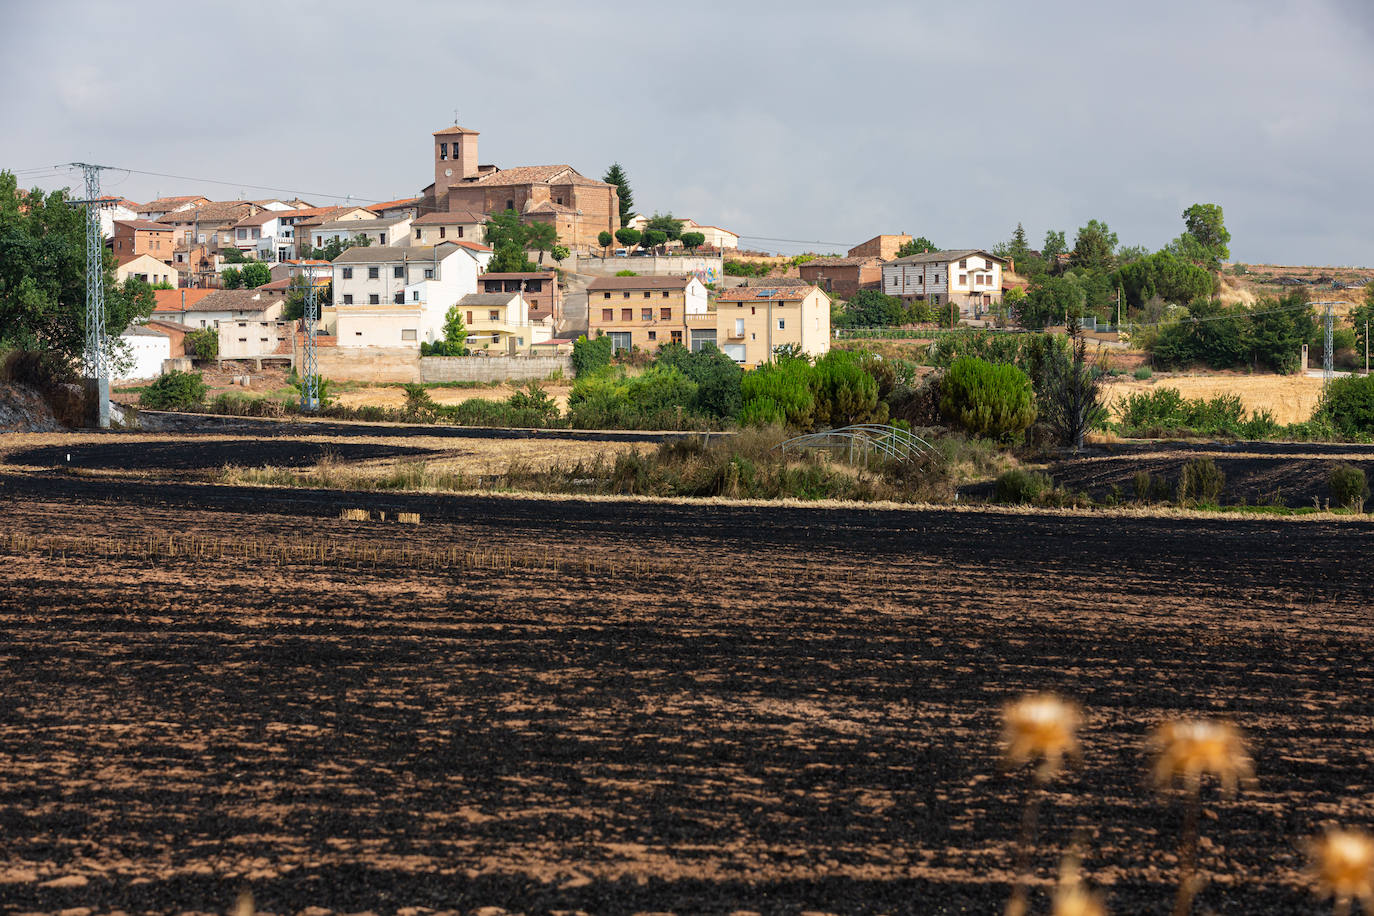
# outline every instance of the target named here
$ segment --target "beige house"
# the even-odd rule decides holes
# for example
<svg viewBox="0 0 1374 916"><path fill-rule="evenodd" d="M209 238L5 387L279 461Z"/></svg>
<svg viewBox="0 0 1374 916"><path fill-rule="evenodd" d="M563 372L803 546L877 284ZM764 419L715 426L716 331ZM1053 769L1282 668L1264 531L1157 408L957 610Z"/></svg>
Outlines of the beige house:
<svg viewBox="0 0 1374 916"><path fill-rule="evenodd" d="M534 345L549 341L553 335L552 319L545 312L540 318L532 315L527 301L518 293L475 293L464 296L458 303L468 334L466 345L470 351L479 353L510 354L527 350Z"/></svg>
<svg viewBox="0 0 1374 916"><path fill-rule="evenodd" d="M485 225L486 217L482 214L465 210L430 213L415 219L411 222L411 245L434 245L444 241L456 241L463 240L483 242L485 238Z"/></svg>
<svg viewBox="0 0 1374 916"><path fill-rule="evenodd" d="M589 336L609 335L615 350L637 349L651 351L667 343L676 343L687 347L690 341L688 318L708 314L708 295L704 285L693 276L663 277L642 276L638 277L604 277L593 280L587 287Z"/></svg>
<svg viewBox="0 0 1374 916"><path fill-rule="evenodd" d="M715 315L716 344L721 351L745 367L752 368L770 360L778 347L793 344L810 356L819 357L828 352L830 339L830 297L817 287L808 286L738 287L722 293L718 298Z"/></svg>
<svg viewBox="0 0 1374 916"><path fill-rule="evenodd" d="M118 260L114 271L116 282L121 283L132 277L153 285L164 283L176 287L178 283L178 272L172 265L149 254L127 254Z"/></svg>
<svg viewBox="0 0 1374 916"><path fill-rule="evenodd" d="M882 293L908 300L928 301L932 307L947 307L953 302L963 317L978 318L1002 300L1002 273L1007 261L984 250L947 250L916 254L885 263L882 267Z"/></svg>

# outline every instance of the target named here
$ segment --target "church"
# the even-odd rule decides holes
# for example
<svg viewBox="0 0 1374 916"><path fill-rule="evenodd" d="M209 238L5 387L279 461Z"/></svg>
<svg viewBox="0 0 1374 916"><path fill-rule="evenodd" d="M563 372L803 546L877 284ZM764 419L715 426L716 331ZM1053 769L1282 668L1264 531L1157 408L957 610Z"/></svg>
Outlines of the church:
<svg viewBox="0 0 1374 916"><path fill-rule="evenodd" d="M554 224L560 243L581 252L599 247L598 234L604 231L614 232L620 227L617 186L583 176L569 165L524 166L505 169L478 163L478 132L455 125L433 133L434 183L423 190L422 212L468 212L486 214L512 209L519 213L523 223L542 222Z"/></svg>

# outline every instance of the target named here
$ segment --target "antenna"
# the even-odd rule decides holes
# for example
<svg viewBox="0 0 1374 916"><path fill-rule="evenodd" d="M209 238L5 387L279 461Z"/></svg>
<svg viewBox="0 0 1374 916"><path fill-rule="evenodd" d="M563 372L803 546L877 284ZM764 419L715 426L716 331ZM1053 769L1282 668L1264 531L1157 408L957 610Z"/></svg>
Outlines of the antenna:
<svg viewBox="0 0 1374 916"><path fill-rule="evenodd" d="M458 110L454 108L453 116L453 120L454 126L458 126Z"/></svg>

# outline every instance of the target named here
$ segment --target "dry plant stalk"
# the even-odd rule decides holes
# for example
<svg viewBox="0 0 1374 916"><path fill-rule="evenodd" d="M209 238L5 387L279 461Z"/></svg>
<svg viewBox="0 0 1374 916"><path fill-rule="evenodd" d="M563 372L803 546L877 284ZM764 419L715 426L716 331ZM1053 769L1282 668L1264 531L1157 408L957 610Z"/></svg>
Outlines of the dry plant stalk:
<svg viewBox="0 0 1374 916"><path fill-rule="evenodd" d="M1002 739L1005 763L1013 768L1038 760L1023 809L1017 847L1016 880L1006 910L1007 916L1024 916L1028 909L1029 889L1028 875L1043 789L1061 769L1066 758L1078 756L1079 748L1076 732L1082 716L1077 706L1052 694L1030 694L1004 707Z"/></svg>
<svg viewBox="0 0 1374 916"><path fill-rule="evenodd" d="M346 508L341 511L339 519L349 521L368 521L370 517L369 511L361 508Z"/></svg>
<svg viewBox="0 0 1374 916"><path fill-rule="evenodd" d="M1060 876L1054 894L1052 908L1052 916L1106 916L1107 911L1101 895L1088 889L1081 883L1080 862L1076 854L1070 853L1061 861Z"/></svg>
<svg viewBox="0 0 1374 916"><path fill-rule="evenodd" d="M1179 883L1173 911L1174 916L1184 916L1192 910L1192 903L1203 882L1197 870L1201 780L1203 776L1210 775L1217 779L1226 797L1234 796L1239 783L1253 776L1253 767L1242 734L1228 723L1205 720L1175 720L1163 724L1154 731L1150 741L1156 752L1154 782L1162 790L1176 785L1183 792L1185 804L1184 822L1179 852Z"/></svg>
<svg viewBox="0 0 1374 916"><path fill-rule="evenodd" d="M397 516L397 522L405 524L420 524L420 514L415 512L400 512Z"/></svg>
<svg viewBox="0 0 1374 916"><path fill-rule="evenodd" d="M1350 913L1352 901L1360 901L1362 912L1369 913L1374 907L1374 837L1362 830L1331 829L1319 838L1309 841L1308 848L1312 875L1321 897L1334 897L1334 913L1343 916Z"/></svg>
<svg viewBox="0 0 1374 916"><path fill-rule="evenodd" d="M234 910L234 916L255 916L256 910L253 896L250 891L244 890L238 895Z"/></svg>

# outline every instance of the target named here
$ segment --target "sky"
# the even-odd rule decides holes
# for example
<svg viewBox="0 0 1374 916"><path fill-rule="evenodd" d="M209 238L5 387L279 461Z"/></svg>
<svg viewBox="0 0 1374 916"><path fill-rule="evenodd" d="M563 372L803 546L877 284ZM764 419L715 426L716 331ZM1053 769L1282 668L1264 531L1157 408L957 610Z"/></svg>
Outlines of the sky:
<svg viewBox="0 0 1374 916"><path fill-rule="evenodd" d="M110 165L101 190L138 200L196 192L215 199L300 196L318 205L411 197L432 180L432 132L457 122L480 133L479 160L505 167L563 162L597 179L614 160L627 171L637 211L671 213L737 231L743 248L833 252L881 233L907 232L948 248L992 247L1021 223L1035 245L1052 229L1073 234L1091 218L1106 221L1123 245L1164 246L1182 230L1181 212L1196 201L1223 206L1234 260L1249 263L1374 265L1374 186L1366 166L1374 142L1374 5L1365 0L1042 0L779 2L614 3L495 0L187 3L3 0L4 53L0 55L0 168L19 171L24 186L78 186L80 176L48 167L76 160Z"/></svg>

